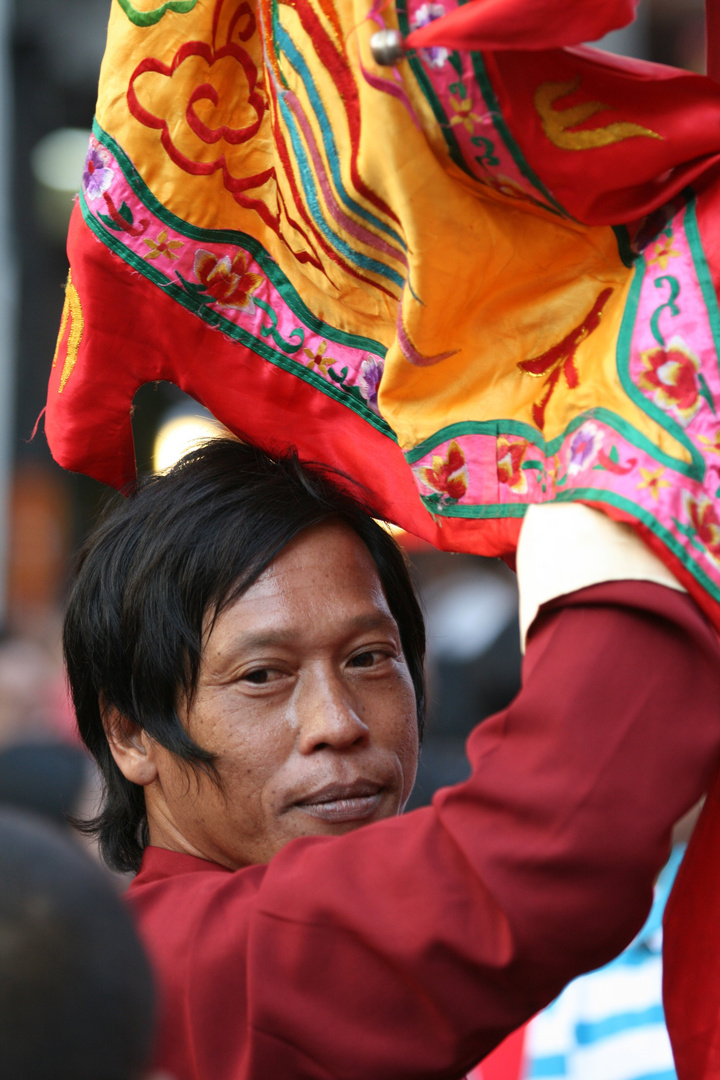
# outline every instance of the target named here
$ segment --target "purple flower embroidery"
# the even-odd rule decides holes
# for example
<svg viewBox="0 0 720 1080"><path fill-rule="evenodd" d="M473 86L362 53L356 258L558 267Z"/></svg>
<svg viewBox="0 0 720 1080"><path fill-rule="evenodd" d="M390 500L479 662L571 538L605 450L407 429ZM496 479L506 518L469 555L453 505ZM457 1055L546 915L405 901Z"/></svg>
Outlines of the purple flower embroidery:
<svg viewBox="0 0 720 1080"><path fill-rule="evenodd" d="M83 175L83 186L87 198L92 201L101 197L108 189L112 183L114 176L113 171L107 167L107 158L102 148L93 140L90 145Z"/></svg>
<svg viewBox="0 0 720 1080"><path fill-rule="evenodd" d="M602 441L601 432L592 424L586 424L577 431L570 444L570 459L567 472L568 476L574 476L587 467L597 454Z"/></svg>
<svg viewBox="0 0 720 1080"><path fill-rule="evenodd" d="M417 9L412 22L412 28L416 29L428 25L445 14L445 8L441 3L424 3ZM449 55L449 49L438 46L434 46L430 48L422 50L423 56L432 68L442 68Z"/></svg>
<svg viewBox="0 0 720 1080"><path fill-rule="evenodd" d="M377 411L378 405L378 392L379 386L384 370L384 361L372 359L367 359L361 363L359 387L362 395L371 407Z"/></svg>

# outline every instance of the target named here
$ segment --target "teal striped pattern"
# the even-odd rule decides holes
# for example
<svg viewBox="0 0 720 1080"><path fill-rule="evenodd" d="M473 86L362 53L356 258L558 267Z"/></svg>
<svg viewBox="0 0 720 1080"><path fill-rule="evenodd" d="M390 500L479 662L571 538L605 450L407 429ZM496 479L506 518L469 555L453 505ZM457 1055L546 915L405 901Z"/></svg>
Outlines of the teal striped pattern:
<svg viewBox="0 0 720 1080"><path fill-rule="evenodd" d="M667 898L684 851L683 847L676 847L658 882L652 911L643 929L627 950L605 967L574 980L556 1001L530 1023L526 1037L526 1059L523 1080L677 1080L662 1004L662 916Z"/></svg>

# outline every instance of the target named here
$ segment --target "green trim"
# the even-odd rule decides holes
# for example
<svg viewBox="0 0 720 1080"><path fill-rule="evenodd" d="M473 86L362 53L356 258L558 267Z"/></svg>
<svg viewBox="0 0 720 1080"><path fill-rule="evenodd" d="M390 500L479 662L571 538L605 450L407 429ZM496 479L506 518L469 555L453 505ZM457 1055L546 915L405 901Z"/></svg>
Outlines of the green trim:
<svg viewBox="0 0 720 1080"><path fill-rule="evenodd" d="M499 518L516 518L524 516L530 504L518 503L471 505L459 505L455 503L440 505L433 501L433 496L426 496L420 495L421 500L426 509L434 516L440 516L448 518L463 518L476 519Z"/></svg>
<svg viewBox="0 0 720 1080"><path fill-rule="evenodd" d="M279 16L277 8L277 0L272 0L271 5L271 20L273 53L277 61L277 69L284 88L288 90L288 84L281 66L281 54L278 48L277 37L277 27L279 23Z"/></svg>
<svg viewBox="0 0 720 1080"><path fill-rule="evenodd" d="M154 196L125 152L109 134L103 130L95 118L93 122L93 133L98 141L115 156L128 184L144 206L170 228L189 239L202 243L228 243L243 247L252 255L298 319L310 329L334 342L348 347L368 351L385 359L387 348L375 340L336 329L314 315L306 306L277 264L255 238L238 230L221 229L209 230L189 224L171 212Z"/></svg>
<svg viewBox="0 0 720 1080"><path fill-rule="evenodd" d="M720 588L688 553L676 537L645 508L614 492L591 488L580 488L556 493L556 497L548 502L565 503L583 501L608 504L629 514L637 519L659 537L692 575L716 601L720 601ZM430 507L426 505L431 497L420 496L426 507L435 517L475 519L498 518L515 518L524 516L530 504L491 504L480 506L470 506L454 504L440 506L433 502Z"/></svg>
<svg viewBox="0 0 720 1080"><path fill-rule="evenodd" d="M629 373L630 358L632 339L635 327L641 291L647 267L644 257L639 256L624 313L617 345L617 368L621 383L628 397L648 416L687 450L691 458L690 465L672 457L666 460L675 462L673 468L687 476L700 481L704 479L706 468L703 457L687 435L682 427L653 402L646 398L632 380Z"/></svg>
<svg viewBox="0 0 720 1080"><path fill-rule="evenodd" d="M592 419L596 419L612 428L623 438L637 449L648 454L659 463L683 475L694 476L691 465L662 451L647 437L638 430L626 419L602 407L598 407L588 411L587 416ZM567 432L574 430L579 425L576 418L568 427ZM554 446L559 440L555 439L549 446ZM704 470L704 459L700 458L702 462ZM557 452L553 449L551 453Z"/></svg>
<svg viewBox="0 0 720 1080"><path fill-rule="evenodd" d="M397 442L395 434L385 421L355 397L327 382L323 378L286 355L271 348L268 344L231 321L207 304L200 296L191 294L180 285L168 280L157 268L128 248L117 236L105 229L90 211L81 192L80 203L85 223L105 245L136 271L162 289L164 293L210 325L269 362L313 386L338 402L351 409L384 435Z"/></svg>
<svg viewBox="0 0 720 1080"><path fill-rule="evenodd" d="M684 224L696 272L700 285L704 301L709 317L716 353L716 357L720 357L720 310L717 296L708 262L704 252L697 219L696 204L693 192L688 191L689 199L686 209Z"/></svg>
<svg viewBox="0 0 720 1080"><path fill-rule="evenodd" d="M474 175L465 160L447 115L421 62L415 50L410 50L406 57L423 94L430 105L436 120L441 128L451 158L462 170L470 176ZM396 0L396 11L401 34L405 37L409 34L410 29L405 0Z"/></svg>
<svg viewBox="0 0 720 1080"><path fill-rule="evenodd" d="M488 110L492 115L493 126L503 141L521 174L543 197L549 205L548 207L567 219L572 217L556 199L531 168L509 128L500 108L500 105L491 82L481 52L473 51L471 55L474 74ZM469 0L460 0L461 5Z"/></svg>
<svg viewBox="0 0 720 1080"><path fill-rule="evenodd" d="M521 174L546 201L542 205L566 218L570 216L545 186L528 164L501 113L498 101L486 71L481 52L471 52L471 59L474 75L488 111L492 113L493 126L513 159ZM436 120L440 126L451 158L463 171L475 179L479 179L466 161L442 104L415 50L411 50L406 57L423 94L430 105ZM396 10L400 31L405 38L410 31L406 0L396 0ZM461 5L468 0L458 0Z"/></svg>
<svg viewBox="0 0 720 1080"><path fill-rule="evenodd" d="M459 422L442 428L416 446L405 452L406 461L411 465L433 451L439 444L459 436L476 434L494 436L513 434L526 439L541 449L545 454L546 444L545 439L537 429L523 422L511 420L496 420L492 421L469 421Z"/></svg>
<svg viewBox="0 0 720 1080"><path fill-rule="evenodd" d="M140 27L147 27L157 24L168 11L183 14L190 12L197 5L197 0L169 0L157 8L146 12L139 12L129 0L118 0L120 7L132 23Z"/></svg>
<svg viewBox="0 0 720 1080"><path fill-rule="evenodd" d="M694 475L689 472L690 466L666 454L622 417L602 407L596 407L578 415L568 425L562 434L548 442L536 428L521 421L509 420L499 420L480 422L466 421L447 426L405 453L406 461L412 465L450 439L467 435L485 435L489 436L514 435L525 439L536 447L547 457L551 457L558 452L565 440L576 430L589 420L595 420L611 428L635 448L647 454L659 463L684 475Z"/></svg>
<svg viewBox="0 0 720 1080"><path fill-rule="evenodd" d="M720 588L686 551L674 535L647 510L615 492L586 488L573 491L557 492L556 502L571 502L579 499L607 503L634 516L659 537L692 575L710 594L716 601L720 601Z"/></svg>

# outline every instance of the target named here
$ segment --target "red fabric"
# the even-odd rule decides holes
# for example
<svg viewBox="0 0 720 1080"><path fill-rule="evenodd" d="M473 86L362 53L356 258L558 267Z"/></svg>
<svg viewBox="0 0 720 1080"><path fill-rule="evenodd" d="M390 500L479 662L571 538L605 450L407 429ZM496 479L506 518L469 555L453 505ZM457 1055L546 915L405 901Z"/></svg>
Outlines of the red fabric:
<svg viewBox="0 0 720 1080"><path fill-rule="evenodd" d="M716 80L720 80L720 7L715 0L706 0L706 27L707 49L707 72L710 77Z"/></svg>
<svg viewBox="0 0 720 1080"><path fill-rule="evenodd" d="M305 459L328 461L355 477L368 476L368 462L376 461L372 489L381 510L392 505L402 519L406 506L419 519L417 489L398 444L333 398L218 332L209 341L207 325L160 289L147 282L94 238L76 205L72 214L68 243L74 283L83 299L84 328L76 365L60 396L61 362L51 370L45 428L56 461L65 468L77 469L80 459L84 473L121 489L136 482L136 472L130 411L136 389L148 382L168 379L221 418L242 417L245 426L235 432L269 451L293 444ZM142 311L144 347L138 347L137 326L127 318L128 311ZM432 540L438 530L425 512ZM212 343L212 364L205 361L208 344ZM107 365L97 363L98 355L108 357Z"/></svg>
<svg viewBox="0 0 720 1080"><path fill-rule="evenodd" d="M548 606L535 623L524 664L522 692L508 709L480 725L467 743L474 774L467 783L439 792L431 807L336 838L307 838L290 843L270 864L231 872L187 856L150 848L128 894L158 972L163 1001L158 1065L183 1080L338 1080L456 1080L579 973L604 963L634 937L651 907L653 879L668 856L670 826L708 786L720 759L720 655L715 635L688 597L654 584L624 582L592 587Z"/></svg>
<svg viewBox="0 0 720 1080"><path fill-rule="evenodd" d="M707 77L657 64L607 54L595 49L581 47L540 52L514 50L484 54L487 72L510 131L519 144L526 161L569 214L588 225L630 224L662 207L703 176L717 163L720 150L720 85ZM555 145L547 136L535 105L535 93L541 85L550 83L565 84L567 92L553 102L553 111L563 111L588 101L600 102L607 107L571 130L596 129L617 121L629 121L655 133L658 137L628 138L584 152Z"/></svg>
<svg viewBox="0 0 720 1080"><path fill-rule="evenodd" d="M524 1049L526 1028L524 1027L515 1031L506 1039L479 1065L468 1075L467 1080L523 1080L524 1074L523 1068L525 1061Z"/></svg>
<svg viewBox="0 0 720 1080"><path fill-rule="evenodd" d="M720 1080L720 858L720 781L716 781L694 833L666 910L664 922L664 994L666 1014L679 1080Z"/></svg>
<svg viewBox="0 0 720 1080"><path fill-rule="evenodd" d="M71 220L68 245L74 283L83 299L84 329L73 374L59 394L62 361L51 372L44 428L55 459L62 467L82 472L122 490L136 484L136 472L130 411L135 391L145 383L165 379L173 382L233 428L236 434L271 452L292 444L305 461L321 461L363 481L376 509L408 531L444 550L473 551L477 546L477 523L471 519L445 519L440 527L421 504L414 479L398 444L331 396L218 332L210 336L204 323L156 286L145 280L93 236L76 205ZM514 551L522 520L511 518L485 522L485 553L501 555ZM142 346L138 345L138 322L128 322L128 310L142 315ZM208 345L212 344L212 363L205 362ZM98 364L98 356L108 357L108 364ZM231 422L240 417L243 426Z"/></svg>
<svg viewBox="0 0 720 1080"><path fill-rule="evenodd" d="M639 0L566 0L473 0L408 35L407 46L411 48L426 48L439 45L454 49L477 50L516 49L541 50L552 49L599 39L607 33L632 21Z"/></svg>

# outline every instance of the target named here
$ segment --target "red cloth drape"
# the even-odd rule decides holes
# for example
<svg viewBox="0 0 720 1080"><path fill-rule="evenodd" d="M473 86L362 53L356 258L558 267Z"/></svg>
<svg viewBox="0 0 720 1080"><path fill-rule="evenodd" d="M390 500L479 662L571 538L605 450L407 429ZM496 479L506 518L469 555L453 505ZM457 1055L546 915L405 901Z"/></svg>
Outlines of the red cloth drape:
<svg viewBox="0 0 720 1080"><path fill-rule="evenodd" d="M426 48L439 45L462 50L530 49L538 50L553 49L598 39L608 32L631 22L639 0L597 0L593 3L569 3L565 0L473 0L410 34L406 41L410 48Z"/></svg>

